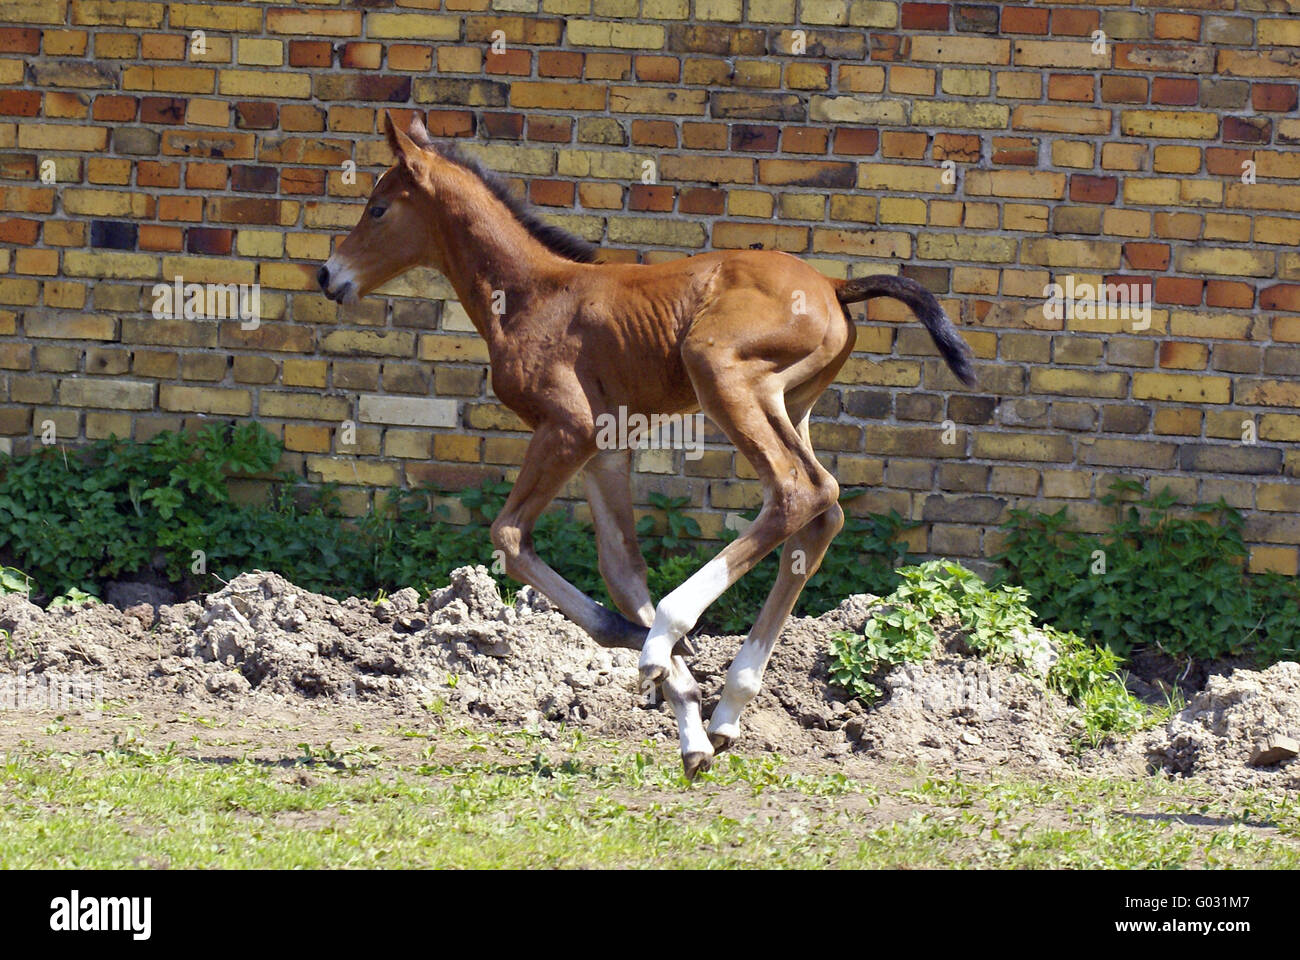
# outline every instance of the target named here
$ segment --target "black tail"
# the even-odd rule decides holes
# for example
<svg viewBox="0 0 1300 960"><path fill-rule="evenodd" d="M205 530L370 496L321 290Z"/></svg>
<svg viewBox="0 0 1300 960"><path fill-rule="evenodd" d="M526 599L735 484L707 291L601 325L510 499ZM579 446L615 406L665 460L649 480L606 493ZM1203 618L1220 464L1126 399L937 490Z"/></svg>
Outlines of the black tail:
<svg viewBox="0 0 1300 960"><path fill-rule="evenodd" d="M841 286L837 295L842 305L882 296L898 299L908 305L926 327L941 355L958 379L969 387L976 383L972 362L972 352L935 297L919 283L908 278L885 275L874 275L848 281Z"/></svg>

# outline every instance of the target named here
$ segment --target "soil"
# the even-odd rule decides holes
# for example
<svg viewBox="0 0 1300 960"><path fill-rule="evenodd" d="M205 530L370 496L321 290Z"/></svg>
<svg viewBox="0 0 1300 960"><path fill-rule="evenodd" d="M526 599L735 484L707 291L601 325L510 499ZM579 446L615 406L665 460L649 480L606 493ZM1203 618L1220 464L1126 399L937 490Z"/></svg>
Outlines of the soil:
<svg viewBox="0 0 1300 960"><path fill-rule="evenodd" d="M0 692L53 680L78 683L97 697L154 720L196 715L240 718L245 724L377 728L436 715L467 726L490 721L556 738L575 729L632 744L676 741L676 726L667 706L638 696L635 652L601 649L531 588L521 590L512 606L503 603L486 568L464 567L452 572L450 584L423 601L409 588L378 602L355 598L339 601L300 589L272 572L246 572L200 602L165 603L166 596L124 587L114 596L125 609L106 603L44 610L16 595L0 596L0 631L8 631L7 649L0 652ZM1259 769L1248 764L1256 746L1273 734L1300 738L1300 665L1284 662L1260 673L1240 668L1212 676L1168 726L1098 750L1082 749L1079 711L1044 686L1038 671L977 659L966 650L956 629L940 629L941 646L929 661L895 667L878 680L885 696L868 708L829 682L828 641L837 630L859 631L880 600L859 594L818 618L791 618L782 633L759 696L744 716L739 752L775 751L818 768L888 760L961 771L1003 769L1028 773L1188 776L1232 788L1256 786L1293 790L1300 785L1300 760ZM704 693L707 717L743 637L702 636L689 663ZM0 730L0 741L17 742L32 734L22 722ZM1157 691L1159 676L1140 681Z"/></svg>

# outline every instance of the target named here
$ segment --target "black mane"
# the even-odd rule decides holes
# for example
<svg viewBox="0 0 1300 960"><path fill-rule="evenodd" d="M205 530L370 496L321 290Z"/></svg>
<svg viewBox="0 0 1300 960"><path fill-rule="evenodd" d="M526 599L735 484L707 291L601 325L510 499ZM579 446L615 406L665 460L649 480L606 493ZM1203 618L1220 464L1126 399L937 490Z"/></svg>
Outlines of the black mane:
<svg viewBox="0 0 1300 960"><path fill-rule="evenodd" d="M556 226L543 221L527 203L512 193L505 178L482 165L476 158L465 155L452 143L437 144L430 140L417 143L421 146L435 150L439 155L474 175L510 212L529 234L556 255L575 262L593 263L598 253L598 248L584 240Z"/></svg>

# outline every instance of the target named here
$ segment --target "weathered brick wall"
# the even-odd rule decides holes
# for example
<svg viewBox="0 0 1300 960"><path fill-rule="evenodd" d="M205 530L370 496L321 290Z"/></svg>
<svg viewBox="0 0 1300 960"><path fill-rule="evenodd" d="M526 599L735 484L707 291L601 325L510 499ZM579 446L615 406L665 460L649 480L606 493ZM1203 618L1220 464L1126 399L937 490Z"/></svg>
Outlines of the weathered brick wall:
<svg viewBox="0 0 1300 960"><path fill-rule="evenodd" d="M21 450L52 420L60 441L152 433L212 419L254 418L285 438L285 466L308 479L340 481L349 510L362 510L377 487L429 481L452 487L512 472L527 438L485 385L483 348L441 279L417 275L389 286L389 295L343 311L314 291L313 272L354 218L388 155L377 126L380 109L421 112L434 135L469 140L555 220L605 247L610 258L655 260L709 248L775 247L802 255L835 276L901 270L936 291L979 355L980 387L965 391L940 366L924 333L898 304L875 301L859 326L859 349L817 411L813 437L843 484L871 486L855 510L896 510L925 522L912 536L916 549L976 559L997 549L996 524L1013 505L1069 506L1092 527L1107 519L1096 501L1113 476L1146 477L1191 501L1224 498L1249 513L1254 568L1296 572L1300 537L1300 155L1300 2L1277 0L1005 5L816 0L389 0L303 5L135 0L3 0L0 65L0 446ZM697 462L657 450L642 454L639 489L686 495L709 534L760 494L747 466L720 444ZM190 282L260 283L264 323L251 332L234 321L153 319L151 285L180 275ZM1147 284L1156 300L1148 331L1118 317L1044 314L1043 287L1066 279Z"/></svg>

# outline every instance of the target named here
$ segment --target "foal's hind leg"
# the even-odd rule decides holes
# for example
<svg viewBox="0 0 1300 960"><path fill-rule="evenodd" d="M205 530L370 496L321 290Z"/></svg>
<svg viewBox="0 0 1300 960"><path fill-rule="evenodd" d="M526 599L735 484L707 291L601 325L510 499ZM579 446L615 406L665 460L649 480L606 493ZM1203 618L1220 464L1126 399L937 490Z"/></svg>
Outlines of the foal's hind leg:
<svg viewBox="0 0 1300 960"><path fill-rule="evenodd" d="M708 725L709 738L716 753L727 749L739 734L739 720L744 709L758 694L766 667L782 628L806 583L816 572L828 546L844 524L843 509L836 503L787 540L782 553L778 577L754 625L728 671L724 689Z"/></svg>
<svg viewBox="0 0 1300 960"><path fill-rule="evenodd" d="M764 487L764 504L750 528L660 602L640 659L642 686L649 686L668 675L671 647L692 628L705 609L770 551L837 503L838 485L801 440L786 412L780 381L730 357L699 356L700 370L688 363L703 408L754 467Z"/></svg>
<svg viewBox="0 0 1300 960"><path fill-rule="evenodd" d="M596 530L600 572L615 604L631 620L647 628L653 623L654 609L646 583L647 570L637 542L630 486L631 452L626 450L600 452L587 464L583 476ZM711 763L711 747L701 719L701 693L683 658L675 654L670 669L659 685L676 718L685 772L690 779Z"/></svg>

